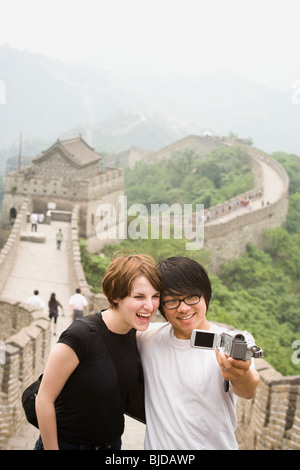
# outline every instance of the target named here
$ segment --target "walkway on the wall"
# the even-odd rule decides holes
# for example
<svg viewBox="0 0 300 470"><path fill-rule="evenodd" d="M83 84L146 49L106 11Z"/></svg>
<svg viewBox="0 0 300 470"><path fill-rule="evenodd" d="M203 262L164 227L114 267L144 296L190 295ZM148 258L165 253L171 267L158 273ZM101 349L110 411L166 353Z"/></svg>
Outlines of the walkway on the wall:
<svg viewBox="0 0 300 470"><path fill-rule="evenodd" d="M262 168L262 175L264 192L262 197L259 198L252 201L250 206L240 207L227 213L224 215L219 215L217 218L213 219L206 223L206 225L217 225L221 223L224 223L238 216L246 213L252 211L262 208L262 203L265 205L269 204L273 204L279 200L285 190L285 185L281 178L278 174L267 162L263 161L259 161Z"/></svg>
<svg viewBox="0 0 300 470"><path fill-rule="evenodd" d="M55 344L60 333L67 328L71 321L69 314L69 298L74 293L70 291L69 283L68 260L67 250L68 246L68 223L52 221L50 225L44 224L38 225L38 234L44 233L46 238L44 243L33 242L20 240L13 268L0 295L13 300L24 302L32 295L34 290L38 290L45 303L45 315L48 315L48 301L52 292L56 292L56 297L64 307L64 316L58 316L57 336L51 335L51 347ZM14 450L32 450L39 431L29 424L25 424L16 436L9 438L6 443L6 448ZM144 425L128 418L123 440L123 450L143 449L144 431ZM64 237L60 251L56 247L56 234L59 228L63 231ZM30 232L31 228L28 223L25 231Z"/></svg>
<svg viewBox="0 0 300 470"><path fill-rule="evenodd" d="M34 290L38 290L45 303L45 314L48 315L48 301L52 292L55 292L57 298L64 307L65 317L59 316L57 325L58 333L64 330L70 323L68 303L71 294L69 284L68 260L67 255L68 234L67 227L68 223L52 221L51 225L43 224L38 225L38 235L44 234L46 238L45 243L33 242L20 240L13 268L9 276L1 293L2 296L14 300L24 302L32 295ZM60 251L56 247L56 233L60 227L64 235L64 239ZM30 233L31 229L30 224L27 224L26 232Z"/></svg>

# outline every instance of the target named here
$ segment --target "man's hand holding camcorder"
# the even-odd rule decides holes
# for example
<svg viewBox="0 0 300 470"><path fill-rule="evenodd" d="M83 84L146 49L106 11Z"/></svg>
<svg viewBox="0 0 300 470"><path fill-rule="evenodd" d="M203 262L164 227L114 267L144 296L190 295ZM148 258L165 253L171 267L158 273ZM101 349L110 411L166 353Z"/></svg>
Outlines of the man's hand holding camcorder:
<svg viewBox="0 0 300 470"><path fill-rule="evenodd" d="M250 369L251 361L250 359L246 360L240 360L232 358L227 356L221 351L217 348L215 348L216 356L218 362L224 379L230 381L231 387L234 393L238 396L242 398L251 398L255 395L257 386L259 381L259 376L258 372L254 369Z"/></svg>

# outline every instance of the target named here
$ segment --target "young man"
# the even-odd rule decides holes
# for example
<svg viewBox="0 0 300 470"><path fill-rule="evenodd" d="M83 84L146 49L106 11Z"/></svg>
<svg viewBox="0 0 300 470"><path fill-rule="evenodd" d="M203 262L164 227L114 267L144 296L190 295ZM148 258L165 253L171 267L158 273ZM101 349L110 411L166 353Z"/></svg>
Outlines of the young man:
<svg viewBox="0 0 300 470"><path fill-rule="evenodd" d="M236 360L219 351L191 348L190 341L193 328L220 332L225 330L208 322L206 315L211 296L211 285L206 271L200 264L190 258L180 257L172 257L158 264L164 288L161 298L160 311L169 323L153 323L148 330L141 335L137 331L137 343L143 366L145 383L145 403L147 424L145 443L145 450L175 450L238 449L234 433L236 424L235 408L237 397L250 398L254 396L259 380L258 372L250 367L251 361ZM231 381L228 393L224 389L224 379Z"/></svg>
<svg viewBox="0 0 300 470"><path fill-rule="evenodd" d="M42 298L39 294L39 292L38 290L34 290L34 295L30 296L25 302L36 307L42 309L44 308L44 302Z"/></svg>
<svg viewBox="0 0 300 470"><path fill-rule="evenodd" d="M87 299L81 294L81 290L80 288L76 288L75 294L71 296L69 300L70 312L70 316L72 316L74 322L77 318L81 318L83 317L88 305Z"/></svg>
<svg viewBox="0 0 300 470"><path fill-rule="evenodd" d="M63 239L63 234L61 229L60 228L56 235L56 241L57 249L60 250L62 241Z"/></svg>

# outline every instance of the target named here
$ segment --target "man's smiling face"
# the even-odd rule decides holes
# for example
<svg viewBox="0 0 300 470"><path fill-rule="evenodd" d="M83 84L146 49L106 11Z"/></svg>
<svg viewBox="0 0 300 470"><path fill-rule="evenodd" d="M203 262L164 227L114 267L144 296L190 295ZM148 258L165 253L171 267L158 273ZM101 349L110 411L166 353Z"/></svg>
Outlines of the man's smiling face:
<svg viewBox="0 0 300 470"><path fill-rule="evenodd" d="M205 300L203 296L201 296L200 301L193 305L187 305L183 300L177 308L169 309L164 306L163 310L167 320L172 324L175 335L178 339L190 339L191 335L193 329L209 329L211 325L206 318L206 309L207 311ZM173 299L182 299L194 295L189 293L178 295L163 293L162 298L162 302Z"/></svg>

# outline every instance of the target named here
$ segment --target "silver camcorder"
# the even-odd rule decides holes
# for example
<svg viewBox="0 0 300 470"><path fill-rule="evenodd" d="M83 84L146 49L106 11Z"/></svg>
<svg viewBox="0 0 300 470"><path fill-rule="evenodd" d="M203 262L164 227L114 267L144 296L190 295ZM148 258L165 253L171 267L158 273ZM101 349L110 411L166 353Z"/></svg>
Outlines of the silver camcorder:
<svg viewBox="0 0 300 470"><path fill-rule="evenodd" d="M191 346L195 348L208 349L213 349L216 347L227 355L237 359L246 360L252 357L256 358L260 358L264 356L263 350L255 345L252 336L246 331L241 332L237 330L223 332L221 333L215 333L205 330L194 329L192 332L191 341Z"/></svg>

